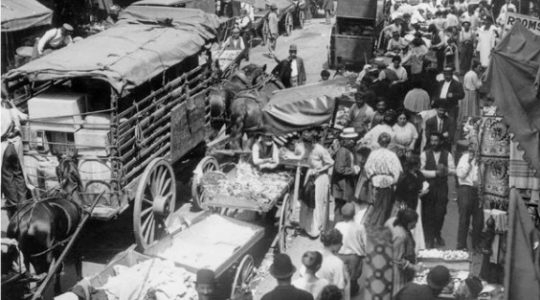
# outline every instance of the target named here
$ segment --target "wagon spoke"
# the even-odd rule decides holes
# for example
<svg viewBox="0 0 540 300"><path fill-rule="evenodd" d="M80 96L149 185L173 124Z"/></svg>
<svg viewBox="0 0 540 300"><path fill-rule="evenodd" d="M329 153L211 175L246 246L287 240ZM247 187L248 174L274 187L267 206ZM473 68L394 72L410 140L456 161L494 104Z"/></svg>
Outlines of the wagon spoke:
<svg viewBox="0 0 540 300"><path fill-rule="evenodd" d="M150 237L146 238L147 242L150 243L152 242L154 238L155 228L155 221L150 224L149 236Z"/></svg>
<svg viewBox="0 0 540 300"><path fill-rule="evenodd" d="M158 183L156 187L157 187L156 193L162 194L162 191L164 183L167 177L167 170L165 169L163 169L161 174L160 175Z"/></svg>
<svg viewBox="0 0 540 300"><path fill-rule="evenodd" d="M149 224L153 218L153 214L150 214L142 223L142 231L143 233L146 232L147 229Z"/></svg>
<svg viewBox="0 0 540 300"><path fill-rule="evenodd" d="M145 197L143 203L146 203L150 205L151 208L153 206L153 202L150 200L146 198Z"/></svg>
<svg viewBox="0 0 540 300"><path fill-rule="evenodd" d="M168 178L162 186L161 189L160 194L164 194L165 192L169 190L172 180L171 178Z"/></svg>
<svg viewBox="0 0 540 300"><path fill-rule="evenodd" d="M150 207L146 209L141 212L141 217L145 216L146 215L150 212L151 212L153 208L151 207Z"/></svg>
<svg viewBox="0 0 540 300"><path fill-rule="evenodd" d="M173 194L173 192L171 191L167 193L162 196L166 198L168 198L166 199L172 198Z"/></svg>

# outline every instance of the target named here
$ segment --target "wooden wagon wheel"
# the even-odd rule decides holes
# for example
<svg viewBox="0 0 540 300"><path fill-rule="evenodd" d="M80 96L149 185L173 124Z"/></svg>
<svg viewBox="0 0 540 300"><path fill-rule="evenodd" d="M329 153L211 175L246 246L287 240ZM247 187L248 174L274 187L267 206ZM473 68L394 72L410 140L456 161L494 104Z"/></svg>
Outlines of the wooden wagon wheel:
<svg viewBox="0 0 540 300"><path fill-rule="evenodd" d="M254 274L254 270L255 266L254 264L254 260L252 256L248 254L244 256L237 268L232 286L230 299L239 299L241 295L243 295L247 292L251 292L249 286L251 280Z"/></svg>
<svg viewBox="0 0 540 300"><path fill-rule="evenodd" d="M288 36L290 36L293 30L294 26L292 14L289 12L287 12L284 19L285 34Z"/></svg>
<svg viewBox="0 0 540 300"><path fill-rule="evenodd" d="M160 238L165 231L167 218L175 210L176 192L176 183L173 170L169 162L162 158L156 158L146 167L139 180L134 202L133 219L133 225L137 244L139 248L144 250L156 240Z"/></svg>
<svg viewBox="0 0 540 300"><path fill-rule="evenodd" d="M290 228L290 216L292 212L292 206L290 202L290 194L287 193L283 198L281 207L279 223L278 232L279 238L278 240L280 253L285 253L289 246L288 243L288 238L289 234L288 232Z"/></svg>
<svg viewBox="0 0 540 300"><path fill-rule="evenodd" d="M215 157L211 156L205 156L199 163L195 169L191 187L192 199L192 203L195 208L199 210L206 209L204 192L201 181L203 176L206 172L219 170L219 165Z"/></svg>
<svg viewBox="0 0 540 300"><path fill-rule="evenodd" d="M302 30L305 24L305 14L304 9L299 8L298 19L298 27Z"/></svg>

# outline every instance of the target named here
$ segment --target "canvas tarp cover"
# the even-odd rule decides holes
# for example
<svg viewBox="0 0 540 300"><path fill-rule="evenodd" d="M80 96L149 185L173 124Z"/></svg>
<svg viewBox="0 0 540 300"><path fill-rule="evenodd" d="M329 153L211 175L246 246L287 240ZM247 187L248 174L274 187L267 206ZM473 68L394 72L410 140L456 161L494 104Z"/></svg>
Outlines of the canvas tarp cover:
<svg viewBox="0 0 540 300"><path fill-rule="evenodd" d="M359 19L366 19L373 20L377 18L377 14L378 0L343 0L338 2L336 16L341 17Z"/></svg>
<svg viewBox="0 0 540 300"><path fill-rule="evenodd" d="M53 12L49 9L38 2L34 0L1 0L1 28L3 32L11 32L44 25L50 25L51 23Z"/></svg>
<svg viewBox="0 0 540 300"><path fill-rule="evenodd" d="M515 140L524 151L524 158L536 171L540 171L540 100L534 83L540 64L540 36L534 34L517 22L492 53L487 82L490 84L490 90L495 100L495 104L509 126Z"/></svg>
<svg viewBox="0 0 540 300"><path fill-rule="evenodd" d="M505 269L505 280L504 284L505 292L505 299L509 300L520 299L540 299L540 250L537 245L540 241L540 233L536 230L530 215L525 205L525 200L522 199L519 193L516 189L512 189L510 193L508 235L506 245L507 243Z"/></svg>
<svg viewBox="0 0 540 300"><path fill-rule="evenodd" d="M205 13L197 9L178 9L166 7L130 7L123 11L117 24L109 29L51 53L8 72L7 77L25 76L32 81L46 81L64 78L87 77L105 80L120 94L125 94L130 90L190 56L196 54L207 41L214 38L219 24L217 16ZM172 24L164 24L155 21L169 18L173 20Z"/></svg>
<svg viewBox="0 0 540 300"><path fill-rule="evenodd" d="M276 4L276 5L278 9L278 14L280 14L286 9L292 5L294 3L290 0L254 0L254 4L255 12L264 13L265 13L269 10L269 6L272 4ZM268 5L268 9L267 11L267 7Z"/></svg>
<svg viewBox="0 0 540 300"><path fill-rule="evenodd" d="M349 91L348 84L348 80L344 78L331 80L278 91L272 96L267 104L263 109L263 117L266 131L279 135L301 130L327 123L331 120L335 105L335 98L340 96Z"/></svg>

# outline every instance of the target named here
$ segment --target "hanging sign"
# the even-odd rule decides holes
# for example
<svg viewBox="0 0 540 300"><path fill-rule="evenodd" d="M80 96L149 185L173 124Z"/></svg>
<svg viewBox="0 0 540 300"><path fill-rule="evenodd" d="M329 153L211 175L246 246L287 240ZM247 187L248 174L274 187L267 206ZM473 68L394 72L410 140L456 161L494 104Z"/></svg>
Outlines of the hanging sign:
<svg viewBox="0 0 540 300"><path fill-rule="evenodd" d="M540 35L540 19L533 17L525 15L514 13L508 12L506 18L504 29L505 32L509 32L511 30L512 26L518 22L519 22L526 28L538 35Z"/></svg>

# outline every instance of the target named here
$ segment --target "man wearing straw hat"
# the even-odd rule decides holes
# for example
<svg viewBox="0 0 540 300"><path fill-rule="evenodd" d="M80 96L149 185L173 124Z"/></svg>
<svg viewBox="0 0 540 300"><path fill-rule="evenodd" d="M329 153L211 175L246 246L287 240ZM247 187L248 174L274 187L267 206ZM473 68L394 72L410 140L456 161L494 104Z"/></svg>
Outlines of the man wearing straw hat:
<svg viewBox="0 0 540 300"><path fill-rule="evenodd" d="M334 167L332 177L332 194L335 200L335 210L336 222L341 221L341 207L349 202L354 201L354 189L356 176L360 170L359 166L355 165L353 150L359 136L352 127L344 129L339 136L340 140L340 147L337 152L334 163Z"/></svg>

